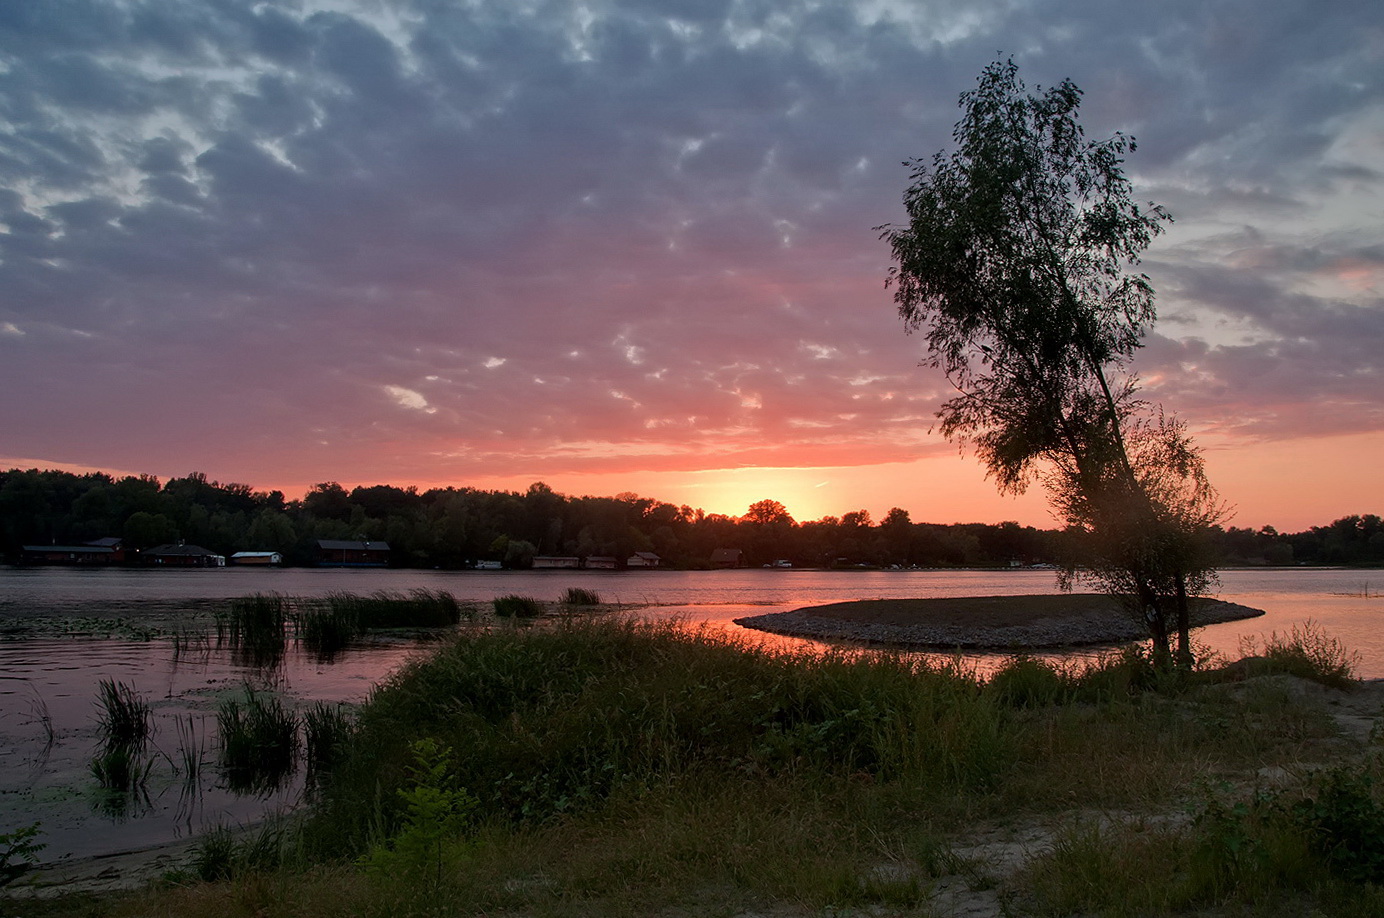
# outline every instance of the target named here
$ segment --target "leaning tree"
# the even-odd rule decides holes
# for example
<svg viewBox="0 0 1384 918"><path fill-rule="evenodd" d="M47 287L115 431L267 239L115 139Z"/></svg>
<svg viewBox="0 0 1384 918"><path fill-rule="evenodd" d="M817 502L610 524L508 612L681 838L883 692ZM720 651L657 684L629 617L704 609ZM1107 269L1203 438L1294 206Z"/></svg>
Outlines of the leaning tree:
<svg viewBox="0 0 1384 918"><path fill-rule="evenodd" d="M1135 204L1121 163L1135 142L1119 133L1100 141L1087 140L1076 118L1082 92L1070 81L1029 95L1012 60L988 65L974 90L961 95L962 117L953 130L955 150L908 163L911 183L904 195L909 223L879 227L895 258L888 280L908 331L925 329L930 364L943 370L958 392L938 411L944 435L970 443L1002 491L1019 493L1040 476L1068 526L1086 535L1078 569L1129 602L1147 624L1157 655L1168 658L1170 631L1178 631L1180 656L1187 658L1187 599L1207 586L1211 568L1195 543L1219 510L1195 449L1177 421L1152 419L1127 364L1155 319L1153 287L1136 268L1140 255L1171 218L1161 206Z"/></svg>

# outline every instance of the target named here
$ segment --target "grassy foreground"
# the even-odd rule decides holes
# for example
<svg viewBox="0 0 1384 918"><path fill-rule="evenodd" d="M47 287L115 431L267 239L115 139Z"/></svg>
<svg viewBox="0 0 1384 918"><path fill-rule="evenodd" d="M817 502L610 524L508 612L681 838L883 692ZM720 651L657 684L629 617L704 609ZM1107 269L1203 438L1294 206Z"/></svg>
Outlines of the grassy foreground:
<svg viewBox="0 0 1384 918"><path fill-rule="evenodd" d="M4 901L0 913L205 916L650 915L1219 914L1384 914L1384 813L1375 781L1383 772L1375 738L1342 735L1327 706L1351 682L1340 646L1309 632L1271 643L1260 656L1222 669L1175 676L1158 673L1136 652L1068 671L1021 658L985 680L957 665L930 666L889 654L792 655L767 651L674 625L577 618L542 628L501 628L466 636L397 674L365 704L305 818L238 840L221 834L204 842L194 863L155 888L114 897Z"/></svg>

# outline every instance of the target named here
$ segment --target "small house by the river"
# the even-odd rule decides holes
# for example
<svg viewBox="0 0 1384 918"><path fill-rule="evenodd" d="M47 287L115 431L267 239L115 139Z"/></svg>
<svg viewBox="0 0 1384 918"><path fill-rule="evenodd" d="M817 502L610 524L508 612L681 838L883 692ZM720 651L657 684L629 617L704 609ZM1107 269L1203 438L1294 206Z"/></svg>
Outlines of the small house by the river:
<svg viewBox="0 0 1384 918"><path fill-rule="evenodd" d="M225 567L226 557L199 546L180 543L176 544L171 543L153 547L142 552L140 556L141 563L164 567Z"/></svg>
<svg viewBox="0 0 1384 918"><path fill-rule="evenodd" d="M388 542L376 541L328 540L317 540L318 552L318 565L332 567L384 567L388 565L390 549Z"/></svg>

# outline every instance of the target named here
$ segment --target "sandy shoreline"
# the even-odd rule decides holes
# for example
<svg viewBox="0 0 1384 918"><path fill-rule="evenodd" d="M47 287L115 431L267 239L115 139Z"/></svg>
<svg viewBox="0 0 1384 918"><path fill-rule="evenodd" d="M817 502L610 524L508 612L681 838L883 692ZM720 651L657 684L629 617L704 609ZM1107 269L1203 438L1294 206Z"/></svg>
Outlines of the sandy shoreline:
<svg viewBox="0 0 1384 918"><path fill-rule="evenodd" d="M822 640L846 641L913 649L1011 650L1115 644L1146 638L1144 627L1104 594L1037 595L879 600L843 602L735 619L736 625L781 635ZM1200 599L1192 609L1192 622L1195 627L1262 616L1264 611L1218 600Z"/></svg>

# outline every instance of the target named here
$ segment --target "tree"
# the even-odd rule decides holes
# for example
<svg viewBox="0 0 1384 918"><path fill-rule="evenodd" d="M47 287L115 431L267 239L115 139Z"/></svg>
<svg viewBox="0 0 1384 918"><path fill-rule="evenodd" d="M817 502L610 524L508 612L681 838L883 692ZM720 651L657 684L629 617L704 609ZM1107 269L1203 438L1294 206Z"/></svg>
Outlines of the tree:
<svg viewBox="0 0 1384 918"><path fill-rule="evenodd" d="M904 195L908 225L879 227L896 260L887 277L907 331L926 329L930 365L941 368L959 392L939 409L943 435L971 444L1002 492L1022 493L1043 467L1055 470L1047 480L1057 510L1098 541L1125 531L1158 532L1158 537L1098 559L1106 573L1097 582L1123 591L1147 623L1157 651L1166 657L1170 617L1185 621L1186 603L1177 599L1200 582L1189 570L1175 576L1196 553L1174 542L1194 528L1189 515L1182 529L1159 521L1182 518L1174 508L1159 503L1173 492L1155 486L1169 477L1185 486L1193 479L1156 466L1172 455L1151 446L1158 438L1139 419L1145 404L1135 399L1136 382L1126 365L1156 317L1153 288L1146 276L1131 269L1170 216L1158 204L1136 205L1121 164L1135 142L1119 133L1103 141L1087 141L1076 117L1082 93L1069 79L1044 92L1028 95L1012 61L993 63L982 72L975 89L960 96L963 116L954 129L955 151L908 163L911 183ZM1144 468L1137 467L1126 436L1134 429L1149 437ZM1176 441L1185 458L1196 453L1180 429L1164 427L1165 447Z"/></svg>
<svg viewBox="0 0 1384 918"><path fill-rule="evenodd" d="M758 525L783 524L792 525L794 521L791 515L783 504L771 499L764 499L751 504L743 518L744 521Z"/></svg>

